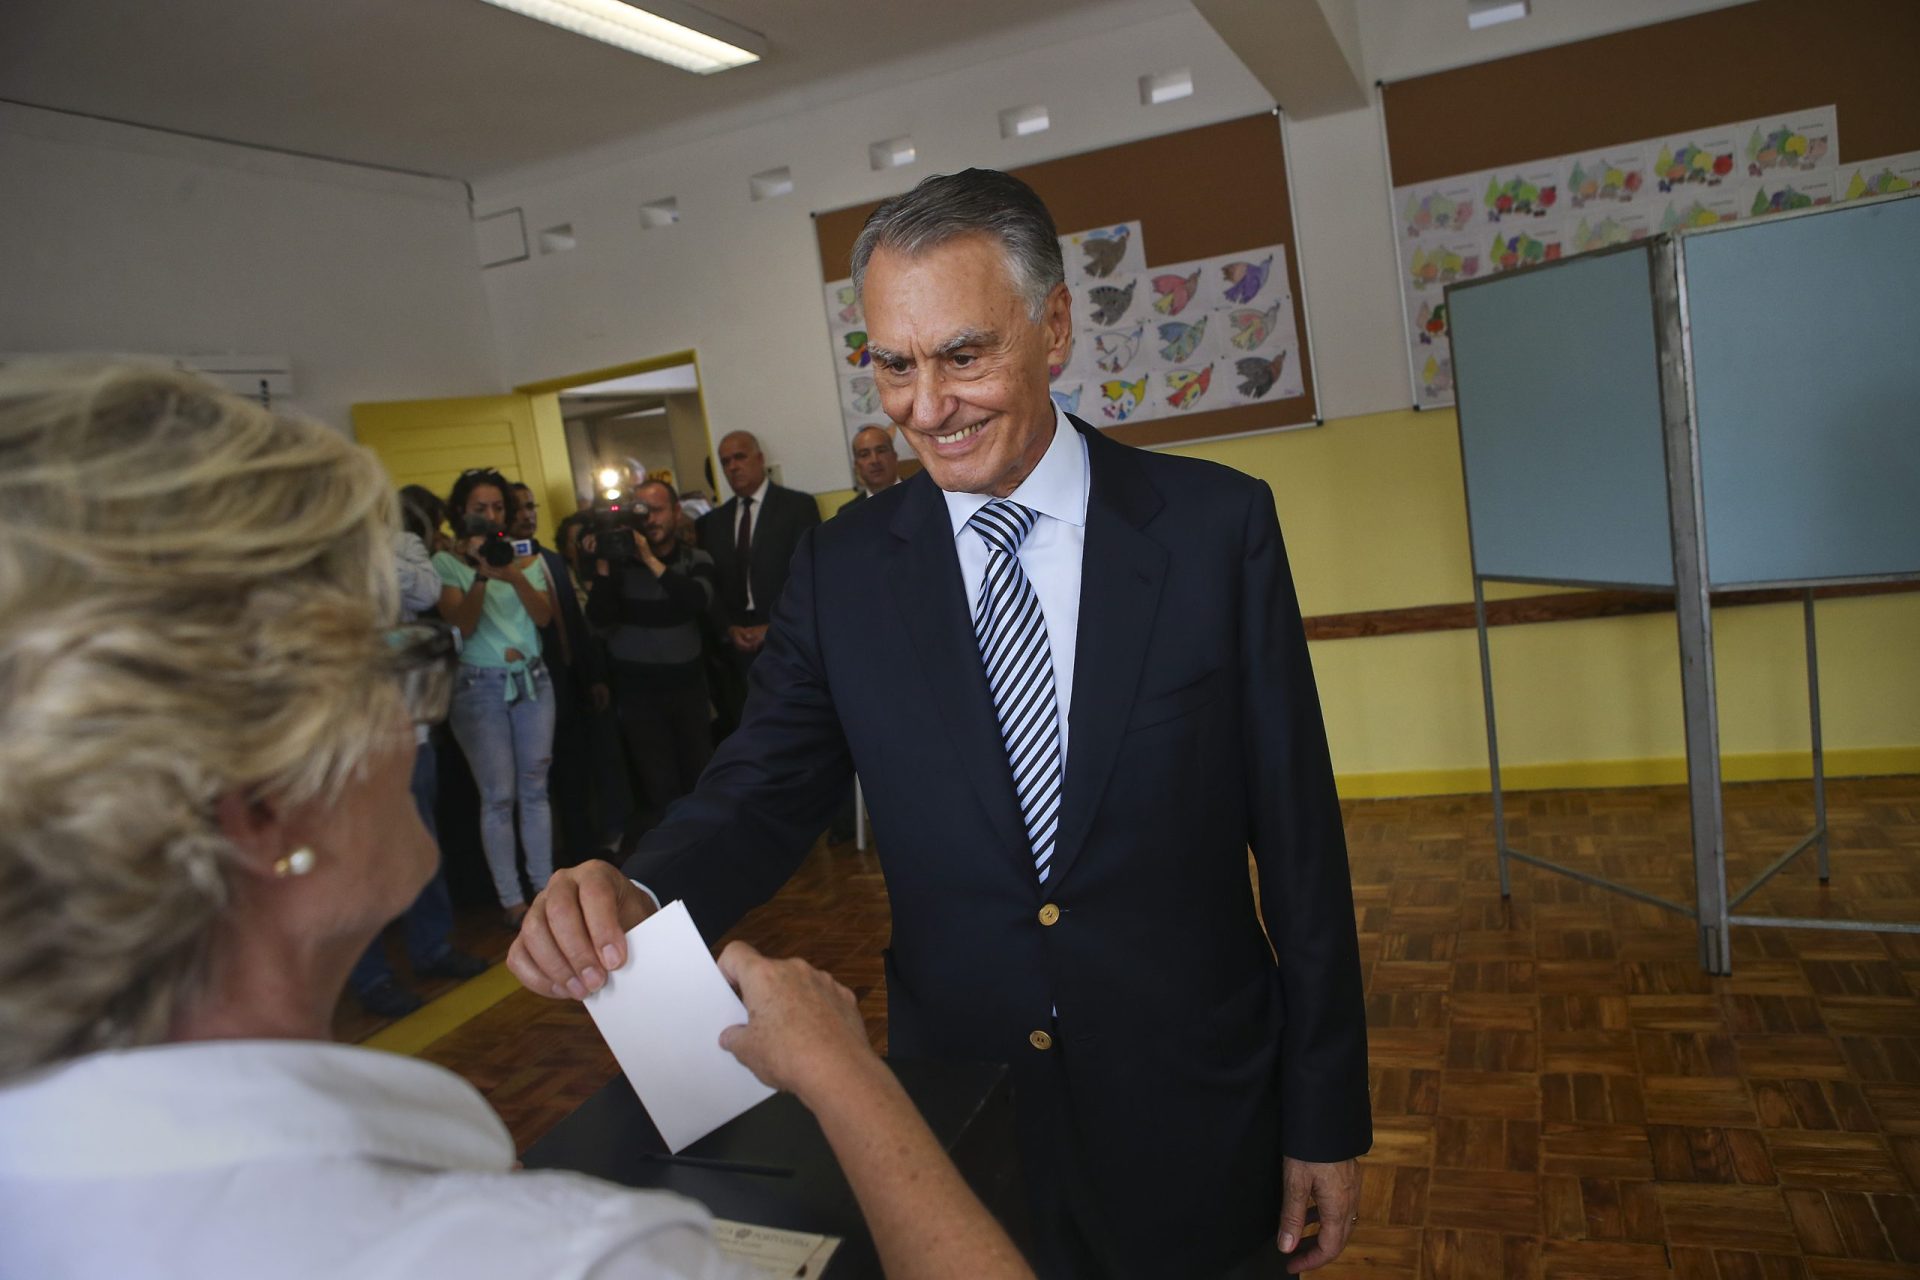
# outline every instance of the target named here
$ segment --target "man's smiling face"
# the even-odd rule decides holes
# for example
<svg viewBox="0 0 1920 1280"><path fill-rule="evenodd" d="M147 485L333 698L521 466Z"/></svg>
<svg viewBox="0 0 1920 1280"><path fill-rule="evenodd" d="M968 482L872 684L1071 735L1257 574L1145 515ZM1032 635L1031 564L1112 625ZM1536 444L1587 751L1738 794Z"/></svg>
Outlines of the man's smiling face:
<svg viewBox="0 0 1920 1280"><path fill-rule="evenodd" d="M1054 287L1037 322L1032 319L998 240L987 234L963 235L913 257L885 248L875 250L864 275L863 299L880 398L886 413L900 426L935 483L944 490L1007 496L1032 471L1051 441L1055 419L1047 372L1050 362L1065 359L1071 344L1070 298L1064 285Z"/></svg>

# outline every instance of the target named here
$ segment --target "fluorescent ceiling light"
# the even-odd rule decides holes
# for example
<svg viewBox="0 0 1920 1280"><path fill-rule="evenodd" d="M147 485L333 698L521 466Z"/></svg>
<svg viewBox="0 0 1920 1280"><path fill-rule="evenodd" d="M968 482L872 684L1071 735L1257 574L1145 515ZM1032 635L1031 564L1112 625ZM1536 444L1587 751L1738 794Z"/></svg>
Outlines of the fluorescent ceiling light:
<svg viewBox="0 0 1920 1280"><path fill-rule="evenodd" d="M765 51L764 41L754 33L671 0L654 0L656 8L693 19L710 29L726 32L725 40L658 13L615 0L486 0L487 3L701 75L757 62Z"/></svg>
<svg viewBox="0 0 1920 1280"><path fill-rule="evenodd" d="M1526 17L1530 12L1530 0L1470 0L1468 16L1469 29L1477 30Z"/></svg>

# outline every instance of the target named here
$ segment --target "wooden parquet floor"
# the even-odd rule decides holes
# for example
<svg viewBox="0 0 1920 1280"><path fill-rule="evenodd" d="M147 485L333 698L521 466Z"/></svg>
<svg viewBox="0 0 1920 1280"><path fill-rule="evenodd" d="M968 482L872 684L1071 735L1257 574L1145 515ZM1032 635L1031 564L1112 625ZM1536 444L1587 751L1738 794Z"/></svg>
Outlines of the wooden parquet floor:
<svg viewBox="0 0 1920 1280"><path fill-rule="evenodd" d="M1362 1222L1332 1277L1473 1277L1875 1280L1920 1277L1920 935L1736 928L1733 977L1701 974L1690 920L1516 863L1511 901L1498 895L1490 799L1467 795L1345 804L1367 997L1376 1144L1364 1163ZM469 1077L491 1100L523 1147L615 1075L615 1066L582 1011L519 992L430 1047L426 1055ZM1810 851L1746 904L1751 913L1920 920L1920 778L1901 777L1832 782L1833 885L1818 887ZM1510 795L1510 845L1690 903L1687 797L1680 787ZM831 970L858 995L877 1047L885 1043L879 952L889 926L882 879L873 855L821 845L784 891L734 931L772 954L800 954ZM1741 886L1812 826L1809 787L1781 782L1727 788L1731 883Z"/></svg>

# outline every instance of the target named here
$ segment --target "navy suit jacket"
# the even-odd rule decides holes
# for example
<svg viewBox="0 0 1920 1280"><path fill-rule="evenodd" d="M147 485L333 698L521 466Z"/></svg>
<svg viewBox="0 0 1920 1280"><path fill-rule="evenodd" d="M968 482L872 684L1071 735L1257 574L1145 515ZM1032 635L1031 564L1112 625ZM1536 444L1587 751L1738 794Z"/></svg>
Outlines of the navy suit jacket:
<svg viewBox="0 0 1920 1280"><path fill-rule="evenodd" d="M1068 763L1051 879L1038 885L974 635L946 503L926 473L844 510L801 540L738 730L724 742L696 789L641 844L627 871L666 900L682 898L709 941L778 890L801 861L858 768L891 896L893 936L886 959L890 1054L1011 1063L1017 1099L1045 1096L1063 1071L1081 1169L1098 1209L1094 1229L1132 1274L1200 1274L1246 1255L1275 1229L1282 1154L1325 1162L1361 1155L1371 1143L1361 976L1343 830L1308 652L1271 494L1266 484L1219 465L1123 447L1075 419L1088 444L1090 485ZM1060 1118L1021 1113L1022 1131L1059 1133ZM1249 884L1248 849L1259 867L1260 909ZM1051 1027L1055 1046L1037 1050L1029 1034Z"/></svg>
<svg viewBox="0 0 1920 1280"><path fill-rule="evenodd" d="M719 585L719 609L727 625L744 625L754 617L769 618L775 611L787 577L789 563L804 532L821 523L818 506L810 495L775 484L769 485L762 510L755 511L751 531L750 573L756 610L751 615L746 607L746 579L741 573L735 542L738 527L740 501L737 496L696 520L698 545L712 556Z"/></svg>

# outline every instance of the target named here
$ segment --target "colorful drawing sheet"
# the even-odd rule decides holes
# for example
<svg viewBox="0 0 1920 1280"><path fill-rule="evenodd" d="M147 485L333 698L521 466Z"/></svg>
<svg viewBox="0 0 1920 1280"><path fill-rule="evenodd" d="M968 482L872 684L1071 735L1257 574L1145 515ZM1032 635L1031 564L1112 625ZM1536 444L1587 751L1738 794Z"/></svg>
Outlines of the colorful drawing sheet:
<svg viewBox="0 0 1920 1280"><path fill-rule="evenodd" d="M1601 217L1635 205L1645 196L1650 180L1653 155L1644 145L1607 149L1574 157L1566 168L1564 207L1573 212L1585 212L1590 217Z"/></svg>
<svg viewBox="0 0 1920 1280"><path fill-rule="evenodd" d="M1843 165L1837 169L1837 198L1843 201L1897 193L1920 188L1920 152L1914 152Z"/></svg>
<svg viewBox="0 0 1920 1280"><path fill-rule="evenodd" d="M1066 274L1070 283L1089 284L1133 276L1145 271L1146 261L1143 230L1139 221L1134 221L1059 236Z"/></svg>
<svg viewBox="0 0 1920 1280"><path fill-rule="evenodd" d="M1437 407L1453 403L1449 331L1443 292L1447 285L1643 239L1659 232L1701 227L1920 186L1920 153L1836 168L1839 146L1836 109L1831 106L1716 126L1396 188L1393 195L1409 364L1416 406Z"/></svg>
<svg viewBox="0 0 1920 1280"><path fill-rule="evenodd" d="M1052 398L1067 412L1103 427L1305 395L1294 303L1283 246L1267 245L1196 261L1148 267L1142 225L1131 221L1060 236L1075 335L1068 357L1050 370ZM863 314L849 279L826 284L824 295L841 416L847 439L868 425L889 425L878 394ZM907 456L910 448L896 431L897 448Z"/></svg>
<svg viewBox="0 0 1920 1280"><path fill-rule="evenodd" d="M891 424L880 404L867 338L864 314L850 278L825 284L823 291L830 338L830 345L844 434L850 449L853 436L870 424L888 428ZM911 446L901 432L894 432L896 448L902 457L914 457Z"/></svg>
<svg viewBox="0 0 1920 1280"><path fill-rule="evenodd" d="M1597 207L1573 220L1573 231L1563 239L1564 257L1643 239L1654 232L1652 217L1649 211L1622 206L1617 208Z"/></svg>
<svg viewBox="0 0 1920 1280"><path fill-rule="evenodd" d="M1057 404L1088 421L1106 427L1304 395L1294 304L1282 246L1270 245L1201 260L1157 266L1132 274L1095 281L1070 281L1076 339L1073 356L1055 375L1052 390Z"/></svg>

